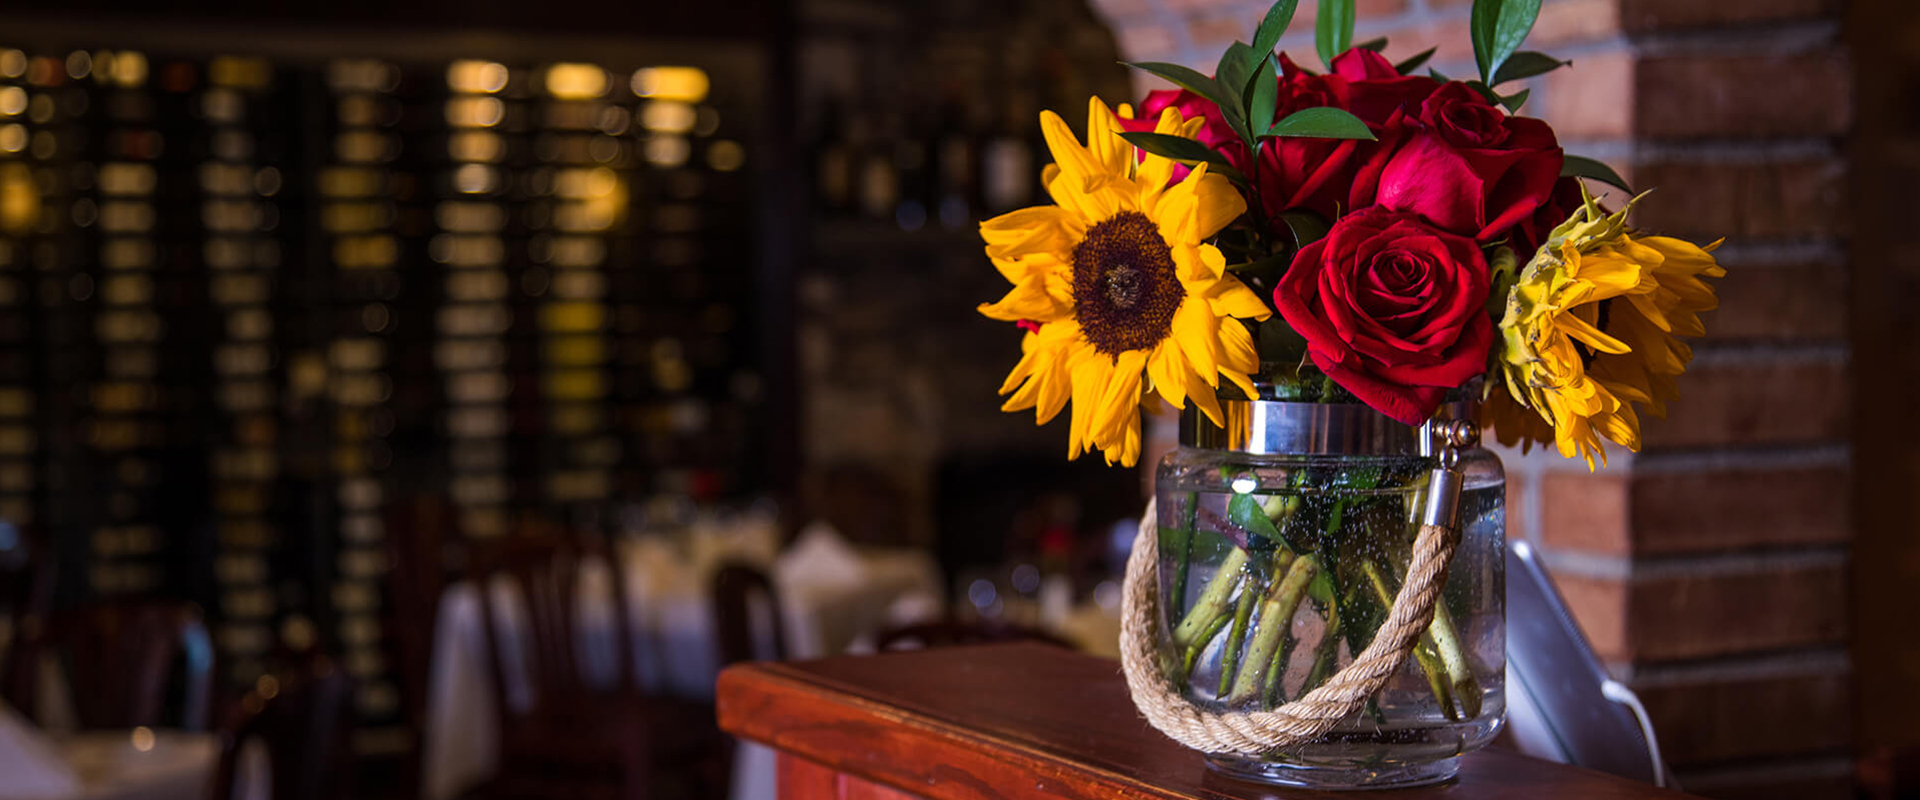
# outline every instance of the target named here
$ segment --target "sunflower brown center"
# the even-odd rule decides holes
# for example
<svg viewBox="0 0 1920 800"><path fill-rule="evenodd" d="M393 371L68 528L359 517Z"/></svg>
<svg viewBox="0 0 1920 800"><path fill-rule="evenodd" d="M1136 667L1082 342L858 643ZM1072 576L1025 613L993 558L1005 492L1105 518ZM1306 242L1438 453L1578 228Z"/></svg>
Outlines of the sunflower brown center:
<svg viewBox="0 0 1920 800"><path fill-rule="evenodd" d="M1085 239L1073 250L1073 292L1077 317L1087 338L1098 352L1116 356L1123 351L1152 348L1170 333L1173 317L1186 293L1176 274L1171 252L1153 222L1140 212L1123 212L1088 229Z"/></svg>

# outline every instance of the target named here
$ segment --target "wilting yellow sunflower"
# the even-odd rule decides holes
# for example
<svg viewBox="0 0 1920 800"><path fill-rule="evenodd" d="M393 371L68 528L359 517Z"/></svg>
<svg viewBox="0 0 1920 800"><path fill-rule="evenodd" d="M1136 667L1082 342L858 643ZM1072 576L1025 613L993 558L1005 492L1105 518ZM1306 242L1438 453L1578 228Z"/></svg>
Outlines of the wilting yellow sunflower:
<svg viewBox="0 0 1920 800"><path fill-rule="evenodd" d="M988 220L980 226L988 257L1014 287L1002 300L978 308L988 318L1032 324L1021 346L1024 354L1001 388L1006 412L1034 408L1042 425L1072 401L1069 458L1098 449L1110 464L1134 465L1140 453L1140 405L1150 391L1183 408L1188 396L1217 423L1221 419L1215 393L1222 375L1251 396L1249 374L1259 367L1250 331L1232 318L1265 319L1272 312L1253 291L1227 272L1220 250L1203 242L1245 212L1244 201L1227 179L1199 165L1181 181L1169 184L1175 163L1159 156L1137 157L1112 110L1096 97L1090 101L1087 144L1082 146L1059 115L1042 112L1042 132L1055 160L1041 176L1055 205L1022 209ZM1155 132L1192 137L1204 120L1185 120L1171 107L1157 121Z"/></svg>
<svg viewBox="0 0 1920 800"><path fill-rule="evenodd" d="M1624 222L1634 203L1609 216L1589 194L1582 208L1552 232L1512 288L1500 328L1505 342L1500 363L1510 398L1491 397L1486 409L1503 443L1543 441L1550 436L1563 457L1583 456L1591 470L1596 455L1606 463L1601 436L1636 452L1640 446L1640 424L1634 403L1663 418L1666 401L1679 397L1674 379L1685 371L1693 352L1679 337L1705 334L1698 313L1717 307L1717 297L1703 279L1725 275L1710 253L1719 243L1703 248L1675 238L1639 235Z"/></svg>

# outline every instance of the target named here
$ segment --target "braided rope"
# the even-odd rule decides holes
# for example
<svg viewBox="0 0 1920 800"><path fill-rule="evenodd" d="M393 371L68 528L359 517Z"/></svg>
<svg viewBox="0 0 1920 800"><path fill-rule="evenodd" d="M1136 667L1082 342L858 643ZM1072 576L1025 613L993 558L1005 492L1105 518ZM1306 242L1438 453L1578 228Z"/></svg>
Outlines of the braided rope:
<svg viewBox="0 0 1920 800"><path fill-rule="evenodd" d="M1157 658L1159 617L1157 592L1158 546L1156 506L1150 501L1128 560L1123 587L1123 613L1120 645L1123 667L1134 703L1154 727L1188 747L1205 752L1257 755L1282 747L1314 741L1366 702L1400 667L1430 623L1445 580L1445 573L1460 539L1456 529L1423 524L1414 543L1407 578L1378 632L1363 651L1322 685L1299 698L1267 711L1206 712L1193 706L1160 672Z"/></svg>

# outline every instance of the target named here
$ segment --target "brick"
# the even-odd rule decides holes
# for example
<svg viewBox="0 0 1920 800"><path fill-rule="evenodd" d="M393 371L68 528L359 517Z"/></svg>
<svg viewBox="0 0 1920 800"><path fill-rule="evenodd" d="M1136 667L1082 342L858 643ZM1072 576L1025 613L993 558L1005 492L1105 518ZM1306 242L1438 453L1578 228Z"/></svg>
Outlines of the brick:
<svg viewBox="0 0 1920 800"><path fill-rule="evenodd" d="M1539 530L1542 543L1551 548L1626 556L1632 552L1630 506L1629 494L1631 475L1616 471L1603 471L1591 474L1555 471L1541 474L1541 519Z"/></svg>
<svg viewBox="0 0 1920 800"><path fill-rule="evenodd" d="M1217 63L1217 57L1233 41L1250 39L1248 31L1252 23L1237 16L1209 16L1190 18L1187 27L1188 37L1203 58L1212 57ZM1211 73L1212 63L1204 70Z"/></svg>
<svg viewBox="0 0 1920 800"><path fill-rule="evenodd" d="M1817 674L1692 681L1633 687L1646 706L1668 762L1678 766L1719 761L1795 755L1843 749L1851 743L1851 700L1849 680L1845 674Z"/></svg>
<svg viewBox="0 0 1920 800"><path fill-rule="evenodd" d="M1628 138L1633 134L1635 122L1633 95L1635 61L1632 54L1621 47L1576 58L1571 65L1549 73L1542 78L1542 117L1554 127L1557 136L1563 140Z"/></svg>
<svg viewBox="0 0 1920 800"><path fill-rule="evenodd" d="M1834 466L1771 470L1725 470L1634 476L1631 489L1633 551L1637 554L1652 555L1787 545L1814 545L1846 542L1852 531L1845 498L1849 497L1850 477L1846 469Z"/></svg>
<svg viewBox="0 0 1920 800"><path fill-rule="evenodd" d="M1672 0L1619 0L1621 21L1626 29L1637 32L1694 27L1724 27L1736 25L1801 20L1836 18L1840 15L1841 0L1689 0L1683 3Z"/></svg>
<svg viewBox="0 0 1920 800"><path fill-rule="evenodd" d="M1850 66L1843 53L1835 51L1787 55L1735 56L1718 54L1642 58L1635 69L1633 93L1638 134L1653 137L1759 138L1764 137L1838 135L1848 130L1852 119Z"/></svg>
<svg viewBox="0 0 1920 800"><path fill-rule="evenodd" d="M1152 0L1092 0L1091 4L1099 17L1116 27L1128 24L1146 24L1145 18L1149 17L1158 5Z"/></svg>
<svg viewBox="0 0 1920 800"><path fill-rule="evenodd" d="M1621 581L1586 577L1564 573L1553 574L1552 580L1586 637L1592 649L1603 658L1613 658L1628 651L1627 586Z"/></svg>
<svg viewBox="0 0 1920 800"><path fill-rule="evenodd" d="M1116 43L1122 57L1131 60L1141 60L1173 53L1177 47L1172 36L1164 27L1154 24L1128 25L1116 31Z"/></svg>
<svg viewBox="0 0 1920 800"><path fill-rule="evenodd" d="M1551 548L1624 556L1660 556L1768 547L1833 544L1847 541L1851 532L1850 519L1841 500L1849 495L1849 473L1841 467L1808 467L1804 468L1720 470L1667 474L1553 472L1542 476L1542 541Z"/></svg>
<svg viewBox="0 0 1920 800"><path fill-rule="evenodd" d="M1620 33L1619 13L1616 0L1556 0L1544 4L1534 27L1527 39L1528 50L1607 39ZM1453 0L1465 5L1471 0Z"/></svg>
<svg viewBox="0 0 1920 800"><path fill-rule="evenodd" d="M1849 280L1846 269L1830 265L1745 266L1724 263L1729 273L1714 284L1721 306L1704 317L1710 339L1768 339L1781 340L1844 339L1847 334Z"/></svg>
<svg viewBox="0 0 1920 800"><path fill-rule="evenodd" d="M1849 376L1844 362L1821 360L1796 360L1779 362L1697 364L1679 379L1681 400L1668 403L1668 419L1662 420L1642 415L1643 445L1649 448L1686 447L1738 444L1803 443L1843 440L1849 436Z"/></svg>
<svg viewBox="0 0 1920 800"><path fill-rule="evenodd" d="M1638 225L1669 235L1708 240L1724 237L1734 240L1824 238L1845 235L1845 163L1837 158L1799 158L1794 160L1753 162L1725 160L1700 161L1648 160L1634 165L1636 188L1660 187L1641 204L1634 220Z"/></svg>
<svg viewBox="0 0 1920 800"><path fill-rule="evenodd" d="M1398 61L1431 48L1437 48L1432 64L1439 64L1452 59L1472 59L1472 48L1468 21L1464 15L1441 18L1399 21L1385 29L1370 28L1355 35L1357 39L1370 39L1383 36L1389 39L1388 58ZM1465 74L1458 74L1453 76L1464 79Z"/></svg>
<svg viewBox="0 0 1920 800"><path fill-rule="evenodd" d="M1686 575L1634 580L1629 584L1625 649L1617 655L1624 659L1645 660L1701 658L1845 642L1848 604L1844 566L1833 564L1775 568L1747 573Z"/></svg>
<svg viewBox="0 0 1920 800"><path fill-rule="evenodd" d="M1844 569L1840 564L1812 563L1801 566L1778 566L1750 571L1667 574L1626 579L1559 573L1554 580L1597 654L1608 661L1632 661L1695 659L1844 642L1846 636L1848 602Z"/></svg>

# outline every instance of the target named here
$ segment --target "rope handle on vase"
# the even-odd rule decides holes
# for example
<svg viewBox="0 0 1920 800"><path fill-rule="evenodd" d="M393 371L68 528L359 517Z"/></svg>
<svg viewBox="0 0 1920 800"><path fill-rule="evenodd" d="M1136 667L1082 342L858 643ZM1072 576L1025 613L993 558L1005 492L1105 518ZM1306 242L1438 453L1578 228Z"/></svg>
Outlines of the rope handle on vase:
<svg viewBox="0 0 1920 800"><path fill-rule="evenodd" d="M1158 560L1157 509L1150 501L1128 560L1123 585L1123 610L1120 646L1122 665L1134 704L1155 728L1190 748L1208 753L1258 755L1283 747L1315 741L1362 705L1399 669L1429 625L1445 581L1446 571L1459 542L1458 503L1464 477L1457 468L1459 450L1476 446L1480 433L1474 424L1463 420L1439 425L1436 434L1443 446L1439 466L1431 475L1421 527L1414 543L1406 578L1386 618L1368 646L1347 665L1314 690L1270 710L1211 712L1194 707L1160 671L1157 654L1160 611L1155 589Z"/></svg>

